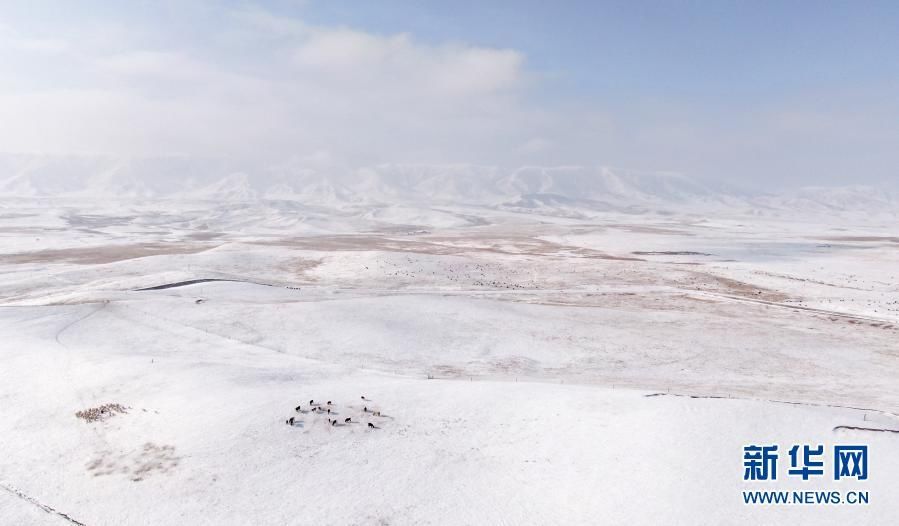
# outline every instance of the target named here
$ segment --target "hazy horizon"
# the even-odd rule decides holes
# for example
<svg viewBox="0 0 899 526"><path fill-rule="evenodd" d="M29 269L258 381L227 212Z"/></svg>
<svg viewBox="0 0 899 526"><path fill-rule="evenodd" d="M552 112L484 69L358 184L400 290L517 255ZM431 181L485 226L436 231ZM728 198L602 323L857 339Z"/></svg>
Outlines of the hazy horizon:
<svg viewBox="0 0 899 526"><path fill-rule="evenodd" d="M814 5L810 3L733 5L682 3L665 5L574 2L560 7L533 2L453 3L391 1L361 4L309 0L257 2L145 2L116 5L43 1L7 4L0 8L0 69L0 150L11 154L213 159L258 169L291 163L333 173L379 164L522 166L609 166L637 172L673 172L701 180L776 191L803 186L896 185L899 156L899 67L890 52L898 46L899 8L889 3Z"/></svg>

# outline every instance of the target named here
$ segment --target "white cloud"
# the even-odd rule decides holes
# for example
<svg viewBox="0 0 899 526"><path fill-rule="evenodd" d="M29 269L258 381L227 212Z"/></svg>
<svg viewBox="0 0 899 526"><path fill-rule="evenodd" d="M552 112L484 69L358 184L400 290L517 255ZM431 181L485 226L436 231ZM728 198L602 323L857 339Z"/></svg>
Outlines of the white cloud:
<svg viewBox="0 0 899 526"><path fill-rule="evenodd" d="M308 31L308 26L300 20L292 18L274 15L263 9L251 6L248 6L244 8L231 11L231 17L240 22L249 28L261 31L271 36L284 37L294 37L302 35Z"/></svg>
<svg viewBox="0 0 899 526"><path fill-rule="evenodd" d="M296 49L296 64L328 71L354 73L360 69L375 70L399 66L403 62L407 62L415 50L407 35L397 35L389 37L383 37L346 29L326 30L321 29L316 31Z"/></svg>
<svg viewBox="0 0 899 526"><path fill-rule="evenodd" d="M130 41L112 49L93 46L75 50L63 67L77 69L78 83L59 77L28 93L0 93L0 115L9 125L0 129L0 139L7 150L71 153L226 155L259 158L279 158L323 152L361 162L401 161L442 162L503 156L536 133L526 131L528 112L521 98L526 76L524 56L517 51L460 44L426 45L405 34L381 35L345 28L312 27L299 20L275 16L257 8L233 13L236 25L221 29L224 41L253 48L252 60L231 58L228 49L207 48L193 49L177 45L154 50ZM34 64L43 60L34 53L29 58Z"/></svg>
<svg viewBox="0 0 899 526"><path fill-rule="evenodd" d="M528 140L519 146L518 151L528 155L539 154L545 151L549 148L553 146L552 142L544 138L535 137Z"/></svg>
<svg viewBox="0 0 899 526"><path fill-rule="evenodd" d="M5 47L12 50L42 54L57 54L65 52L69 48L69 44L65 39L50 37L43 37L39 38L35 37L24 36L8 25L0 23L0 47Z"/></svg>
<svg viewBox="0 0 899 526"><path fill-rule="evenodd" d="M461 95L493 92L518 86L522 80L524 56L513 50L494 49L455 45L432 47L417 44L406 34L382 36L346 29L320 30L314 32L296 49L295 58L297 65L315 73L333 75L340 80L357 79L380 82L391 89L401 89L406 86L425 91L431 95Z"/></svg>
<svg viewBox="0 0 899 526"><path fill-rule="evenodd" d="M182 77L198 70L207 69L201 64L197 63L178 53L151 51L138 51L111 55L97 60L96 64L108 72L125 75L152 76L175 76Z"/></svg>

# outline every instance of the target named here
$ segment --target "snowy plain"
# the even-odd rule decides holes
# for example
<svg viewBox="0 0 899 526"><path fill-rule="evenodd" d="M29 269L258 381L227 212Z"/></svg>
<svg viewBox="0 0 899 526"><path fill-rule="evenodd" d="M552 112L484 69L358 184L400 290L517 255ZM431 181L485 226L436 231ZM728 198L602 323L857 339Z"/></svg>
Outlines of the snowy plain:
<svg viewBox="0 0 899 526"><path fill-rule="evenodd" d="M600 207L532 193L489 205L336 202L312 205L300 199L249 199L243 190L225 200L25 196L0 200L0 447L0 524L891 524L899 514L899 249L896 214L772 205L717 203L655 211L651 205ZM791 444L868 444L870 475L867 481L795 480L783 472ZM745 505L742 490L868 490L869 505ZM743 446L779 443L781 472L776 482L743 481ZM122 404L92 423L74 413L104 404ZM310 412L309 400L332 401L332 414Z"/></svg>

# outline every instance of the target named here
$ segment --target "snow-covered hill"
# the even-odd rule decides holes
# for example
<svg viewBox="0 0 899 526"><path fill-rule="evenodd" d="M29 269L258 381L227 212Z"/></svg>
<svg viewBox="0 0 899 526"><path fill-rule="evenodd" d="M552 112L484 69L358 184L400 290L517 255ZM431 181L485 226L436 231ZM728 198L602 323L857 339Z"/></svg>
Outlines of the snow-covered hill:
<svg viewBox="0 0 899 526"><path fill-rule="evenodd" d="M218 201L223 202L269 200L298 201L322 206L352 204L478 205L523 212L544 212L565 216L578 216L584 211L704 210L725 208L752 213L861 211L894 212L899 209L899 193L875 187L807 188L787 194L764 194L695 179L676 173L627 171L605 167L565 166L548 167L532 166L513 168L471 165L429 165L387 164L353 169L312 167L296 161L263 167L219 160L170 157L131 159L115 158L5 155L0 157L0 196L157 198Z"/></svg>
<svg viewBox="0 0 899 526"><path fill-rule="evenodd" d="M195 161L18 160L7 162L0 208L0 451L0 525L17 524L656 524L724 524L890 524L899 513L899 434L896 344L899 324L896 219L870 221L875 202L889 207L892 197L864 189L808 189L793 196L751 195L669 174L640 174L597 168L526 168L381 166L324 176L325 170L286 165L264 170ZM743 504L754 491L866 493L870 505L784 506ZM835 480L831 453L838 444L870 447L870 480ZM789 473L789 447L801 444L827 447L827 475L805 481ZM744 480L746 445L779 445L777 480ZM816 210L818 221L790 214L790 208ZM851 222L839 207L866 209ZM310 398L331 412L312 411Z"/></svg>

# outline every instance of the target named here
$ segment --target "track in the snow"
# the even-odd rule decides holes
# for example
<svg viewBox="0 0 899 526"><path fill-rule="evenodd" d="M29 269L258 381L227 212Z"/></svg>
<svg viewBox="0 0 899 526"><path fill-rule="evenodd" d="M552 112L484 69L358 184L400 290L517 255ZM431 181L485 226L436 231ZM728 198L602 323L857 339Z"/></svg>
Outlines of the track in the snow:
<svg viewBox="0 0 899 526"><path fill-rule="evenodd" d="M43 503L13 486L5 483L0 483L0 487L13 495L38 507L49 514L55 515L67 521L71 524L78 526L86 526L85 524L62 512L58 511L52 507Z"/></svg>
<svg viewBox="0 0 899 526"><path fill-rule="evenodd" d="M216 282L228 282L247 283L264 286L276 286L271 284L238 279L214 278L205 278L201 279L195 279L158 285L155 286L136 289L138 291L144 291L161 290L186 286L203 283Z"/></svg>

